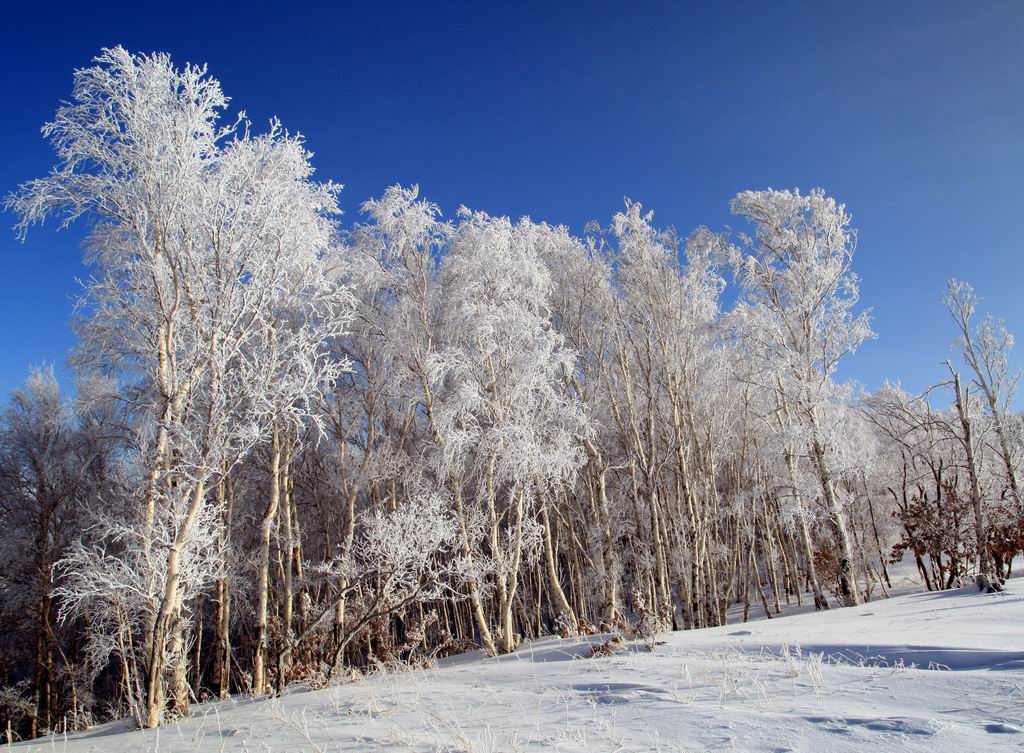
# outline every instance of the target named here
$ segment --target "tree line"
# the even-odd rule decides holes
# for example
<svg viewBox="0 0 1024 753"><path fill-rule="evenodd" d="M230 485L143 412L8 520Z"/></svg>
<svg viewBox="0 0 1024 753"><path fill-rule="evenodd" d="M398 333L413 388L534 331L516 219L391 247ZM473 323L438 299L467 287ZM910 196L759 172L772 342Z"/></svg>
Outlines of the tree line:
<svg viewBox="0 0 1024 753"><path fill-rule="evenodd" d="M29 737L127 715L148 728L186 714L189 703L238 692L262 696L302 680L320 686L345 673L396 664L420 665L473 648L501 654L538 635L613 632L629 635L721 625L732 607L773 615L808 600L817 608L856 605L892 588L888 566L909 556L929 590L976 583L997 590L1024 544L1017 470L1022 452L1021 416L1012 408L1019 376L1008 364L1012 338L1000 321L979 317L972 288L951 279L946 299L957 344L942 381L920 396L890 384L870 395L837 377L837 368L874 334L851 270L857 238L845 207L819 190L744 191L730 205L746 233L662 230L637 202L586 232L463 209L449 220L414 187L392 186L348 227L339 223L339 185L315 180L304 140L275 121L261 134L241 115L229 119L227 98L205 69L115 47L75 74L73 97L43 129L58 157L48 176L25 183L7 199L22 234L48 217L89 223L86 280L75 317L74 395L63 395L52 370L38 369L12 394L0 420L0 714L10 737Z"/></svg>

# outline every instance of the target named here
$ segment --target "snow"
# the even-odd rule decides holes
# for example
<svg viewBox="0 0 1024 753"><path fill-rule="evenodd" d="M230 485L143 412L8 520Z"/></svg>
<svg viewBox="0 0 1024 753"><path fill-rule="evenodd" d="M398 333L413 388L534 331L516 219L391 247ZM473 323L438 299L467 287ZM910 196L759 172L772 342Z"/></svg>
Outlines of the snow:
<svg viewBox="0 0 1024 753"><path fill-rule="evenodd" d="M121 721L85 733L12 746L12 750L117 753L212 751L334 752L341 751L561 751L568 752L619 751L914 751L967 753L1024 750L1024 579L1017 579L1001 594L980 594L974 589L904 595L853 607L660 636L652 653L644 644L629 644L610 657L588 658L591 645L607 638L545 639L527 644L514 654L488 659L478 653L449 658L437 669L376 674L319 691L296 688L280 699L255 701L245 698L193 707L191 718L156 730L131 730Z"/></svg>

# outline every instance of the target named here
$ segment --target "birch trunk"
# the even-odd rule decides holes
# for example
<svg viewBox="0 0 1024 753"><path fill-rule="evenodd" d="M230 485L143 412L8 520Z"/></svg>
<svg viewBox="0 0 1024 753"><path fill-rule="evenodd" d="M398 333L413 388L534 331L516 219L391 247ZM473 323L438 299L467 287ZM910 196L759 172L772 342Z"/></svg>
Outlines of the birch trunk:
<svg viewBox="0 0 1024 753"><path fill-rule="evenodd" d="M268 650L268 611L270 552L270 539L280 502L281 443L278 429L275 427L272 434L271 464L270 473L270 495L261 526L260 555L257 590L257 643L253 669L253 695L257 697L264 695L267 691L266 669Z"/></svg>
<svg viewBox="0 0 1024 753"><path fill-rule="evenodd" d="M566 597L559 580L552 538L552 530L546 502L541 507L541 520L544 537L545 565L550 595L556 614L556 619L563 619L570 634L575 635L578 631L577 617Z"/></svg>

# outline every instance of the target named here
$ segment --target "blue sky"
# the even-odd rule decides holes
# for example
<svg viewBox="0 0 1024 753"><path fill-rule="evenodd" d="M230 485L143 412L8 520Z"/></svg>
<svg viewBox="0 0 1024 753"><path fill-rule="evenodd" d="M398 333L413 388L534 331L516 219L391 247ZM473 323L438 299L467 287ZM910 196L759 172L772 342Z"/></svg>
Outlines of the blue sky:
<svg viewBox="0 0 1024 753"><path fill-rule="evenodd" d="M509 3L506 7L484 3L160 4L19 4L4 10L5 37L1 46L0 194L48 170L54 158L38 129L70 91L72 69L85 66L101 47L121 44L136 51L167 51L179 62L206 62L233 101L259 125L274 114L307 137L320 177L345 183L342 204L350 222L362 201L396 182L418 184L450 216L461 204L495 213L563 223L578 231L591 219L606 223L628 195L654 210L656 221L687 234L698 225L729 226L728 199L747 187L822 187L848 205L860 234L855 268L862 278L862 302L873 309L878 337L852 357L842 374L874 387L891 377L916 390L941 377L953 333L940 302L945 277L954 275L972 282L990 310L1023 337L1024 138L1024 1L958 2ZM85 227L59 232L52 225L32 230L24 244L0 229L0 395L22 382L30 363L53 362L60 368L73 338L68 328Z"/></svg>

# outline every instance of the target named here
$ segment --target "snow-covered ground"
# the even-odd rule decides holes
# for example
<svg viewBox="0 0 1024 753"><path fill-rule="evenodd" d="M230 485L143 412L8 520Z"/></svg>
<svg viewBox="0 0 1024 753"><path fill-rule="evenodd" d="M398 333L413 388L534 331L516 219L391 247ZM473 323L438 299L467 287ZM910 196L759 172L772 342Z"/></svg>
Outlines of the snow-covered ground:
<svg viewBox="0 0 1024 753"><path fill-rule="evenodd" d="M1002 594L982 595L973 589L905 595L853 608L802 614L662 637L652 653L635 644L607 658L589 658L589 644L601 638L537 641L508 656L490 659L475 655L455 657L433 670L376 675L320 691L294 690L281 699L256 702L247 699L196 706L190 719L153 731L128 730L119 722L81 734L14 746L12 750L117 753L216 751L316 752L355 751L693 751L949 751L957 753L1024 750L1024 579L1017 579Z"/></svg>

